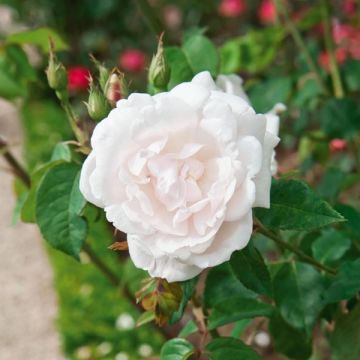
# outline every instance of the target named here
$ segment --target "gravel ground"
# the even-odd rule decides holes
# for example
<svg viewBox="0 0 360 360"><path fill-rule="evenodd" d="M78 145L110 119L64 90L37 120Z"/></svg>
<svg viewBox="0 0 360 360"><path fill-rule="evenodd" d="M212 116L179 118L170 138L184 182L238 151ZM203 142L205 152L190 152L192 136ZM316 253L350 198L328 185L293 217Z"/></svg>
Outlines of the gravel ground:
<svg viewBox="0 0 360 360"><path fill-rule="evenodd" d="M60 353L60 344L58 335L55 329L54 322L57 312L56 299L52 284L52 271L37 228L32 225L19 223L11 226L12 209L14 208L15 200L12 190L12 176L4 170L6 164L0 158L0 360L59 360L64 358ZM14 108L0 100L0 134L5 135L11 144L20 144L21 140L19 123ZM13 150L19 156L19 146L15 146Z"/></svg>

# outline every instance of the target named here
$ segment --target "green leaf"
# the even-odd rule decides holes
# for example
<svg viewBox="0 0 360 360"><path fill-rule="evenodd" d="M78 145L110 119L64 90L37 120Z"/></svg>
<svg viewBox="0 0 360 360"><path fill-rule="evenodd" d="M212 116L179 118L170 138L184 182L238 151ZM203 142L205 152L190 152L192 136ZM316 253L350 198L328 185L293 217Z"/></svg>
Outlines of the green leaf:
<svg viewBox="0 0 360 360"><path fill-rule="evenodd" d="M330 201L335 201L340 193L342 186L346 178L346 173L336 168L329 168L323 176L319 184L318 189L318 193L321 197L325 198Z"/></svg>
<svg viewBox="0 0 360 360"><path fill-rule="evenodd" d="M191 298L196 288L198 277L195 277L195 278L185 281L181 283L182 292L182 296L180 304L178 310L173 313L171 318L169 322L171 324L173 324L179 321L182 317L188 303L188 302Z"/></svg>
<svg viewBox="0 0 360 360"><path fill-rule="evenodd" d="M150 311L146 311L140 315L136 322L136 326L139 327L152 321L155 319L155 315L154 311L148 310Z"/></svg>
<svg viewBox="0 0 360 360"><path fill-rule="evenodd" d="M321 110L319 115L321 128L330 138L345 138L350 139L358 135L360 128L360 106L358 102L354 100L345 98L343 99L338 99L332 98L326 102Z"/></svg>
<svg viewBox="0 0 360 360"><path fill-rule="evenodd" d="M166 342L162 347L160 356L161 360L187 360L194 352L194 348L192 344L188 341L184 339L180 338L176 338Z"/></svg>
<svg viewBox="0 0 360 360"><path fill-rule="evenodd" d="M220 73L224 74L235 73L241 71L245 71L249 73L256 73L264 70L273 62L278 52L278 48L285 35L284 29L279 27L273 27L254 31L249 31L243 36L226 41L220 49L221 61L221 66Z"/></svg>
<svg viewBox="0 0 360 360"><path fill-rule="evenodd" d="M332 283L325 293L324 299L325 303L330 303L337 302L341 300L346 300L350 299L356 295L356 293L360 291L360 259L357 260L345 262L340 266L339 270Z"/></svg>
<svg viewBox="0 0 360 360"><path fill-rule="evenodd" d="M333 229L329 229L324 231L322 235L312 244L312 248L313 256L318 260L323 263L330 263L340 259L351 247L351 240L338 231Z"/></svg>
<svg viewBox="0 0 360 360"><path fill-rule="evenodd" d="M299 330L292 327L286 322L282 318L278 313L275 313L273 317L270 320L269 325L269 329L273 339L276 351L284 354L290 358L296 360L307 360L311 356L312 350L311 337L308 337L304 332Z"/></svg>
<svg viewBox="0 0 360 360"><path fill-rule="evenodd" d="M206 350L210 353L210 358L213 360L237 359L246 360L261 360L260 356L251 348L243 343L241 340L230 337L220 337L212 341L206 346Z"/></svg>
<svg viewBox="0 0 360 360"><path fill-rule="evenodd" d="M59 160L63 160L67 162L70 162L71 160L71 151L69 146L65 143L58 143L54 148L51 157L51 161Z"/></svg>
<svg viewBox="0 0 360 360"><path fill-rule="evenodd" d="M329 224L344 221L346 220L326 202L319 197L306 183L295 180L278 180L273 182L271 189L271 205L270 209L265 209L259 208L255 210L255 214L266 227L275 230L314 230Z"/></svg>
<svg viewBox="0 0 360 360"><path fill-rule="evenodd" d="M244 249L233 253L230 260L230 264L233 272L235 275L243 285L257 293L272 297L272 286L269 272L260 253L252 243L248 243L250 244Z"/></svg>
<svg viewBox="0 0 360 360"><path fill-rule="evenodd" d="M21 212L21 221L28 223L35 223L36 221L35 206L36 208L36 197L39 186L42 179L48 170L49 170L53 167L63 162L61 161L53 161L43 165L34 171L31 175L31 187L27 197L22 207Z"/></svg>
<svg viewBox="0 0 360 360"><path fill-rule="evenodd" d="M0 97L10 100L16 98L16 97L25 96L27 92L26 89L18 79L14 77L9 73L7 69L0 67Z"/></svg>
<svg viewBox="0 0 360 360"><path fill-rule="evenodd" d="M333 360L358 360L360 357L360 325L360 304L358 303L354 309L348 314L341 314L337 317L336 322L335 331L330 335L331 355Z"/></svg>
<svg viewBox="0 0 360 360"><path fill-rule="evenodd" d="M208 274L205 285L204 296L204 303L207 308L212 308L217 304L232 298L244 297L242 298L256 298L256 294L244 287L235 277L230 268L229 262L223 264L211 269Z"/></svg>
<svg viewBox="0 0 360 360"><path fill-rule="evenodd" d="M343 204L339 204L335 206L336 210L348 220L345 224L344 222L344 227L349 230L350 233L355 236L356 239L359 239L358 242L360 243L360 212L358 211L354 208L348 205Z"/></svg>
<svg viewBox="0 0 360 360"><path fill-rule="evenodd" d="M198 329L196 324L193 320L189 320L185 326L183 327L178 335L180 337L184 338L197 331Z"/></svg>
<svg viewBox="0 0 360 360"><path fill-rule="evenodd" d="M78 259L79 253L87 235L87 224L80 214L86 203L79 189L79 184L80 168L77 164L63 163L52 168L47 172L42 181L37 192L36 201L36 219L44 239L57 249L62 251Z"/></svg>
<svg viewBox="0 0 360 360"><path fill-rule="evenodd" d="M188 63L194 74L201 72L206 70L210 72L212 76L216 76L218 74L219 58L216 47L214 45L208 38L202 35L195 35L188 38L183 45L182 49L186 57Z"/></svg>
<svg viewBox="0 0 360 360"><path fill-rule="evenodd" d="M344 75L344 79L348 89L351 91L356 91L360 89L360 61L358 60L351 60L346 62L342 69Z"/></svg>
<svg viewBox="0 0 360 360"><path fill-rule="evenodd" d="M242 298L231 298L222 302L216 304L208 319L209 329L214 329L220 326L240 320L262 316L269 317L273 314L273 308L272 306L258 301L254 299Z"/></svg>
<svg viewBox="0 0 360 360"><path fill-rule="evenodd" d="M41 50L46 54L49 50L49 38L51 38L54 43L54 47L55 51L67 50L68 46L59 34L54 30L50 28L46 27L36 29L23 31L9 35L6 40L6 43L11 44L19 44L21 45L26 44L30 44L39 46Z"/></svg>
<svg viewBox="0 0 360 360"><path fill-rule="evenodd" d="M263 113L271 110L274 105L279 102L282 103L286 103L289 97L291 90L292 82L290 78L286 77L276 77L257 84L250 89L249 94L250 99L253 106L257 112Z"/></svg>
<svg viewBox="0 0 360 360"><path fill-rule="evenodd" d="M183 82L190 81L194 75L194 74L190 66L182 49L177 47L165 47L165 58L171 69L170 79L168 85L169 90L175 86Z"/></svg>
<svg viewBox="0 0 360 360"><path fill-rule="evenodd" d="M273 280L275 302L283 318L291 325L297 329L305 329L306 333L310 333L323 306L322 301L322 297L324 290L323 280L321 274L310 265L293 261L288 263L284 263L276 273Z"/></svg>

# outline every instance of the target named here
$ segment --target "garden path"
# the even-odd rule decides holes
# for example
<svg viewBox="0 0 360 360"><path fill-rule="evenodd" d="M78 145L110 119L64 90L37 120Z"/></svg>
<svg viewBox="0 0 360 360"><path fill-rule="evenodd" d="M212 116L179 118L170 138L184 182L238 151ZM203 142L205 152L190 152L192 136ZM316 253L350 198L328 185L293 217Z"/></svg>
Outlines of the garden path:
<svg viewBox="0 0 360 360"><path fill-rule="evenodd" d="M12 213L15 203L15 199L12 189L12 175L3 170L7 165L0 158L0 360L59 360L64 358L60 352L60 342L54 323L57 311L56 298L53 286L53 274L47 256L37 229L34 225L25 224L18 222L14 227L11 223ZM5 135L11 144L19 144L12 148L18 158L20 153L21 133L18 117L13 106L1 101L0 106L0 134Z"/></svg>

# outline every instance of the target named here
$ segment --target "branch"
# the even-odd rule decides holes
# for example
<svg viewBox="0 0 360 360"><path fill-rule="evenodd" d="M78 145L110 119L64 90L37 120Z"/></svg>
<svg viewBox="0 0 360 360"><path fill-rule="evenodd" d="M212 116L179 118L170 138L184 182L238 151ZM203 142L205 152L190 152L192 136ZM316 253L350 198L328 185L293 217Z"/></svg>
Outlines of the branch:
<svg viewBox="0 0 360 360"><path fill-rule="evenodd" d="M293 245L285 241L279 236L266 228L264 226L258 219L255 219L255 222L258 227L258 232L273 240L275 242L281 247L297 255L302 261L312 265L322 271L324 271L332 275L336 275L336 270L321 263L316 260L312 257L304 253L300 249Z"/></svg>
<svg viewBox="0 0 360 360"><path fill-rule="evenodd" d="M26 171L22 166L12 154L8 148L8 145L6 141L0 135L0 153L11 168L11 169L15 176L17 176L29 189L31 185L31 182L30 177Z"/></svg>

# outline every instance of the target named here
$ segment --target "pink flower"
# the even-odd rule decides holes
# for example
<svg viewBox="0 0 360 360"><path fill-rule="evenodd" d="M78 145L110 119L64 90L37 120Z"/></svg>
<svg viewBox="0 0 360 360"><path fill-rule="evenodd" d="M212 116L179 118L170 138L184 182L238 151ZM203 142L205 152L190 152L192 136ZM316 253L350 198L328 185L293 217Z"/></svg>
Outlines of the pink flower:
<svg viewBox="0 0 360 360"><path fill-rule="evenodd" d="M263 24L271 24L275 22L276 18L276 9L275 5L272 0L263 0L260 5L258 12L258 16L260 20Z"/></svg>
<svg viewBox="0 0 360 360"><path fill-rule="evenodd" d="M347 147L347 143L346 140L342 139L340 139L336 138L336 139L331 140L329 144L329 148L331 153L335 153L344 151Z"/></svg>
<svg viewBox="0 0 360 360"><path fill-rule="evenodd" d="M83 66L73 66L75 67L70 67L68 70L68 87L70 91L85 91L87 90L89 86L89 82L91 74L89 69L87 67Z"/></svg>
<svg viewBox="0 0 360 360"><path fill-rule="evenodd" d="M245 12L246 8L246 4L245 0L222 0L219 6L219 14L225 17L236 17L241 15Z"/></svg>
<svg viewBox="0 0 360 360"><path fill-rule="evenodd" d="M121 68L122 68L127 71L134 72L140 72L144 70L145 64L145 55L142 51L135 49L126 49L120 56L119 60Z"/></svg>

